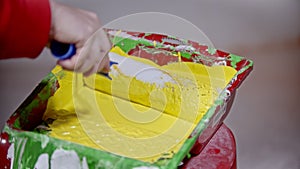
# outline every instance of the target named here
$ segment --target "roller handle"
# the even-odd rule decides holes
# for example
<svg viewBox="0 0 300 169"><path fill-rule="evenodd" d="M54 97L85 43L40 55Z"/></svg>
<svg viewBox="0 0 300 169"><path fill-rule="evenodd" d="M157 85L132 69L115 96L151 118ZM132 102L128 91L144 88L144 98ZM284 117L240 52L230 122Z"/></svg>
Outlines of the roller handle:
<svg viewBox="0 0 300 169"><path fill-rule="evenodd" d="M50 49L53 56L58 59L61 60L69 59L70 58L74 55L75 55L76 51L76 48L74 44L61 43L61 42L56 41L52 41L50 45Z"/></svg>
<svg viewBox="0 0 300 169"><path fill-rule="evenodd" d="M58 59L61 60L63 60L71 58L76 52L76 48L74 44L61 43L61 42L56 41L52 41L50 45L50 49L53 56ZM111 79L108 73L99 72L99 74L101 74ZM110 61L110 66L114 64L119 64L116 62Z"/></svg>
<svg viewBox="0 0 300 169"><path fill-rule="evenodd" d="M58 59L61 60L63 60L71 58L76 52L76 48L74 44L61 43L61 42L56 41L52 41L50 45L50 49L53 56ZM118 64L117 62L111 61L110 62L110 66L114 64Z"/></svg>

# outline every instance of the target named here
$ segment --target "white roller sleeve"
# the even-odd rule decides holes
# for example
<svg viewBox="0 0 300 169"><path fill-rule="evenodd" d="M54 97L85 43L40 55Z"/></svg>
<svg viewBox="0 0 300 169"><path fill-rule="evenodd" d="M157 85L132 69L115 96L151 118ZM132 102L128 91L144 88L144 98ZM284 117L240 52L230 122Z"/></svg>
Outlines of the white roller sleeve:
<svg viewBox="0 0 300 169"><path fill-rule="evenodd" d="M109 55L110 61L116 62L119 70L123 74L130 77L134 77L138 80L140 80L144 82L153 83L160 87L163 87L166 82L170 82L174 83L174 81L170 75L168 75L168 73L150 65L137 61L130 58L124 57L115 53L110 52ZM111 73L116 76L120 73L112 67L111 68Z"/></svg>

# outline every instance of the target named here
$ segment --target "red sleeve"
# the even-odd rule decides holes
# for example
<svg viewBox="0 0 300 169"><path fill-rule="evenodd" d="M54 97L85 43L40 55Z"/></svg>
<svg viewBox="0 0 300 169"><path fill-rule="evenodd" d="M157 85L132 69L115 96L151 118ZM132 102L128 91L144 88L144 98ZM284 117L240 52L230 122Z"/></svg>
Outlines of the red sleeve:
<svg viewBox="0 0 300 169"><path fill-rule="evenodd" d="M11 58L16 58L23 57L34 58L38 56L41 52L48 41L50 28L51 24L51 14L49 0L0 0L0 59Z"/></svg>

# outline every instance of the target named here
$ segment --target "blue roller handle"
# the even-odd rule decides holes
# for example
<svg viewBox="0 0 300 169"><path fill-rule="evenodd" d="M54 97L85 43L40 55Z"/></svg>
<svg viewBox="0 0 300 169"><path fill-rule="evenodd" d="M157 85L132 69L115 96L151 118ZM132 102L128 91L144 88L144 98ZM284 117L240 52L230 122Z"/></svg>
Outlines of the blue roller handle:
<svg viewBox="0 0 300 169"><path fill-rule="evenodd" d="M61 60L63 60L71 58L76 52L76 48L74 44L61 43L61 42L56 41L52 41L50 45L50 49L53 56L58 59ZM110 67L113 64L119 64L116 62L110 61Z"/></svg>
<svg viewBox="0 0 300 169"><path fill-rule="evenodd" d="M53 56L58 59L61 60L63 60L71 58L76 52L76 48L74 44L61 43L61 42L56 41L52 41L50 45L50 49Z"/></svg>
<svg viewBox="0 0 300 169"><path fill-rule="evenodd" d="M76 48L74 44L61 43L61 42L56 41L52 41L50 45L50 49L53 56L56 58L60 60L63 60L71 58L76 52ZM98 72L101 74L105 76L110 79L109 75L108 73ZM118 64L118 63L111 61L110 62L110 67L113 64Z"/></svg>

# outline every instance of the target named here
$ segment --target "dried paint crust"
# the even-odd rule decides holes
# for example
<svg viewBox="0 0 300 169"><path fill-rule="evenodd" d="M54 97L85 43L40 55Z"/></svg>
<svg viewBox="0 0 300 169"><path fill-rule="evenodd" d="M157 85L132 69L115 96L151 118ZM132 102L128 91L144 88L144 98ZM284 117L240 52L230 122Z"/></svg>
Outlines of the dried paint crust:
<svg viewBox="0 0 300 169"><path fill-rule="evenodd" d="M242 57L218 50L207 47L191 41L179 39L165 35L123 31L108 29L107 31L112 43L131 55L136 55L150 59L154 61L159 65L163 65L170 61L166 57L173 57L171 61L178 61L179 54L181 61L201 63L208 66L217 65L223 65L230 66L237 70L237 73L226 88L220 95L213 105L207 112L189 137L185 142L178 153L177 153L170 159L162 159L153 164L119 156L80 145L52 138L40 133L32 132L35 126L41 124L42 117L47 105L47 101L59 87L55 76L51 73L46 77L10 118L7 122L1 136L2 142L0 149L1 166L8 167L12 165L14 169L18 166L22 168L33 168L38 161L48 157L47 163L51 164L54 152L72 154L77 158L78 164L82 168L133 168L137 167L170 168L177 168L182 159L187 155L200 135L209 129L216 128L221 122L219 117L227 113L223 111L229 111L227 103L235 92L238 87L251 71L253 68L253 62ZM212 135L214 131L207 132L204 140ZM124 34L129 35L124 38ZM36 153L31 153L33 149Z"/></svg>

